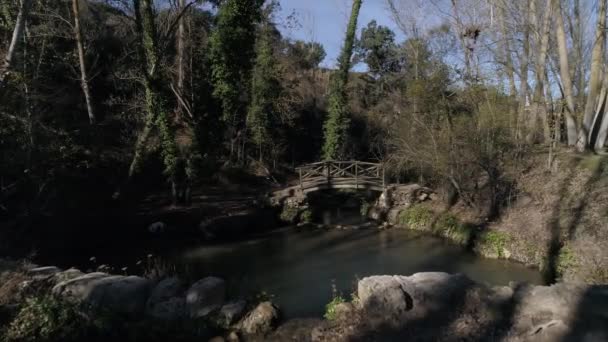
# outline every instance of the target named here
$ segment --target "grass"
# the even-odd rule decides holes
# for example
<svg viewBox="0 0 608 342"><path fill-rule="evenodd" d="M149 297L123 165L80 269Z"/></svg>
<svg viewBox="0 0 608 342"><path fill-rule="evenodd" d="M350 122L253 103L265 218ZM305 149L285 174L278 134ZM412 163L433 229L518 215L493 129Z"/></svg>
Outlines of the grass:
<svg viewBox="0 0 608 342"><path fill-rule="evenodd" d="M505 252L508 246L512 239L511 236L506 233L492 230L483 232L478 238L477 243L480 250L489 256L495 256L498 258L505 258Z"/></svg>
<svg viewBox="0 0 608 342"><path fill-rule="evenodd" d="M422 230L429 229L435 214L432 210L422 205L418 204L410 207L401 212L399 216L399 222L403 225L411 229Z"/></svg>

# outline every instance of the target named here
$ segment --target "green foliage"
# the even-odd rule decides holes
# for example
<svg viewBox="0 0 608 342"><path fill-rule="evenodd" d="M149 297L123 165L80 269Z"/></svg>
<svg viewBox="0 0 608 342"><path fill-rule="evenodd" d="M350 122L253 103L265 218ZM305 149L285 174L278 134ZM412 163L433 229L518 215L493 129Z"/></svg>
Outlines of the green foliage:
<svg viewBox="0 0 608 342"><path fill-rule="evenodd" d="M345 299L341 296L337 295L327 304L325 309L324 318L331 321L336 319L336 306L340 304L345 303Z"/></svg>
<svg viewBox="0 0 608 342"><path fill-rule="evenodd" d="M11 323L6 334L7 341L76 341L84 338L88 324L84 317L78 311L75 306L48 296L27 299L25 303L15 318Z"/></svg>
<svg viewBox="0 0 608 342"><path fill-rule="evenodd" d="M344 44L338 62L338 69L332 76L329 92L328 107L328 116L325 122L324 129L324 134L323 157L326 160L339 159L345 155L350 122L348 104L348 98L346 90L351 64L351 57L353 52L357 22L362 0L353 0L353 4Z"/></svg>
<svg viewBox="0 0 608 342"><path fill-rule="evenodd" d="M289 55L294 58L298 66L303 69L313 69L318 67L321 62L325 59L326 55L325 49L320 43L316 42L305 42L297 39L294 43L288 46L289 51Z"/></svg>
<svg viewBox="0 0 608 342"><path fill-rule="evenodd" d="M503 232L493 230L489 230L484 232L479 236L478 243L480 249L489 251L495 255L499 258L505 257L504 252L508 246L511 241L511 236Z"/></svg>
<svg viewBox="0 0 608 342"><path fill-rule="evenodd" d="M434 225L433 228L434 233L449 239L458 244L465 245L471 240L474 233L474 227L461 223L453 214L446 212L439 216Z"/></svg>
<svg viewBox="0 0 608 342"><path fill-rule="evenodd" d="M252 141L258 146L259 159L262 160L263 150L267 147L271 147L275 145L276 125L278 121L278 109L276 108L281 94L280 74L278 68L278 62L275 57L272 42L272 33L269 23L265 22L259 30L255 48L256 54L255 64L252 72L251 103L249 108L247 125L252 135Z"/></svg>
<svg viewBox="0 0 608 342"><path fill-rule="evenodd" d="M430 209L421 204L416 204L406 209L399 214L399 220L401 224L411 229L422 230L429 229L431 224L434 217L434 212Z"/></svg>
<svg viewBox="0 0 608 342"><path fill-rule="evenodd" d="M239 112L243 109L244 105L241 94L248 93L248 87L254 54L255 31L255 25L260 19L263 0L227 0L222 2L218 10L216 27L210 37L210 56L212 71L211 75L214 88L213 95L220 101L222 108L222 117L232 130L239 129L245 118L239 116Z"/></svg>
<svg viewBox="0 0 608 342"><path fill-rule="evenodd" d="M299 211L298 209L287 205L284 205L280 214L280 219L285 222L291 224L295 223L298 215Z"/></svg>
<svg viewBox="0 0 608 342"><path fill-rule="evenodd" d="M372 205L370 202L363 200L360 207L360 213L362 217L367 217L368 214L370 209L371 209Z"/></svg>
<svg viewBox="0 0 608 342"><path fill-rule="evenodd" d="M396 35L387 27L381 25L377 25L377 21L373 20L366 27L362 29L360 38L357 45L357 52L356 56L368 65L369 70L374 76L379 77L391 72L396 72L399 68L399 61L397 47L394 40Z"/></svg>
<svg viewBox="0 0 608 342"><path fill-rule="evenodd" d="M563 246L560 250L557 257L556 268L556 275L558 278L562 278L568 270L573 269L577 264L577 260L576 255L572 249L568 246Z"/></svg>
<svg viewBox="0 0 608 342"><path fill-rule="evenodd" d="M300 214L300 221L304 223L312 223L313 219L313 213L311 209L310 208L305 210Z"/></svg>

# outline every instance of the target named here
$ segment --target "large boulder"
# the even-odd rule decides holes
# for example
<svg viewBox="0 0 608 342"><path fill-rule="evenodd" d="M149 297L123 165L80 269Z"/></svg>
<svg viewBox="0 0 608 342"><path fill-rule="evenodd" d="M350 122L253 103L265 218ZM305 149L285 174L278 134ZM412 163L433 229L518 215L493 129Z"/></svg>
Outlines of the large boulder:
<svg viewBox="0 0 608 342"><path fill-rule="evenodd" d="M147 279L135 276L111 276L105 273L95 272L62 282L54 286L52 291L54 295L58 296L72 302L76 303L89 310L101 310L114 313L118 313L133 316L140 316L144 311L147 300L149 296L152 285L151 281Z"/></svg>
<svg viewBox="0 0 608 342"><path fill-rule="evenodd" d="M366 277L359 281L357 292L361 308L371 325L383 325L398 326L408 320L419 319L433 312L439 312L450 307L450 303L456 300L458 296L462 296L465 290L474 283L461 274L452 275L440 272L416 273L410 277L402 276L378 276Z"/></svg>
<svg viewBox="0 0 608 342"><path fill-rule="evenodd" d="M259 304L239 322L238 327L241 332L246 335L264 335L272 331L278 322L279 316L279 310L270 302L266 301Z"/></svg>
<svg viewBox="0 0 608 342"><path fill-rule="evenodd" d="M185 290L185 285L178 277L171 277L160 281L153 289L146 305L146 314L152 317L165 320L178 320L184 317L186 312L186 302L184 297L182 296Z"/></svg>
<svg viewBox="0 0 608 342"><path fill-rule="evenodd" d="M203 317L216 310L219 309L224 302L226 294L226 286L223 279L215 277L206 277L193 284L188 290L186 294L186 304L188 312L191 318L196 318Z"/></svg>

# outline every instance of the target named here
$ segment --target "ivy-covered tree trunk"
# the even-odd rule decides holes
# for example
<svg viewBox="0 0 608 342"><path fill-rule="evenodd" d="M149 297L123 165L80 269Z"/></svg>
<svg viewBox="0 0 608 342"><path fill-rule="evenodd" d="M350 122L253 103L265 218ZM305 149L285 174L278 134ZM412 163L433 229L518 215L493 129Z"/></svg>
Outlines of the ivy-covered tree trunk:
<svg viewBox="0 0 608 342"><path fill-rule="evenodd" d="M249 93L249 89L252 65L254 57L255 25L260 20L261 7L265 0L227 0L222 2L217 15L216 27L210 38L211 49L210 53L212 72L212 81L214 88L213 96L220 101L222 109L222 118L227 130L226 134L230 142L230 159L234 161L235 157L242 155L243 143L245 136L244 132L246 120L246 99L241 95Z"/></svg>
<svg viewBox="0 0 608 342"><path fill-rule="evenodd" d="M252 76L251 102L248 113L247 124L248 129L251 133L251 138L257 148L259 161L263 161L263 154L266 147L274 145L272 129L275 113L275 105L280 95L280 82L277 73L277 68L278 62L274 55L268 23L264 23L259 30L255 48L256 54L255 64L253 69Z"/></svg>
<svg viewBox="0 0 608 342"><path fill-rule="evenodd" d="M353 0L353 4L349 22L346 34L345 42L338 61L339 65L338 69L332 76L330 87L330 92L328 102L328 116L324 125L324 134L323 157L326 160L338 159L344 156L348 137L348 132L350 124L350 120L348 110L348 98L346 90L351 64L351 58L353 51L358 15L362 4L362 0Z"/></svg>
<svg viewBox="0 0 608 342"><path fill-rule="evenodd" d="M177 150L174 136L167 113L162 102L159 89L160 83L157 70L159 66L159 56L156 35L155 18L154 11L152 7L152 0L142 0L140 5L140 0L134 0L134 6L141 47L141 52L145 59L145 67L143 81L145 93L145 100L146 114L144 127L138 138L133 159L129 171L129 178L132 178L135 173L141 166L145 152L145 146L152 129L156 125L159 131L161 140L161 153L165 169L165 173L168 177L172 185L172 189L175 189L177 162L176 154Z"/></svg>

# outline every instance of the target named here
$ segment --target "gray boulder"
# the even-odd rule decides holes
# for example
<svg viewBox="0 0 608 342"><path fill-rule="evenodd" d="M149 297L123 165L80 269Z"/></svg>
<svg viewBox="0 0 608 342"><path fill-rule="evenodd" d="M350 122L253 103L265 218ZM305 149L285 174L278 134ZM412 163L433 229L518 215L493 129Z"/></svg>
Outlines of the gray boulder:
<svg viewBox="0 0 608 342"><path fill-rule="evenodd" d="M223 326L228 327L230 326L241 318L245 312L246 304L246 300L241 300L229 303L222 306L219 312L219 321Z"/></svg>
<svg viewBox="0 0 608 342"><path fill-rule="evenodd" d="M83 307L92 310L101 310L135 316L143 314L145 307L152 285L150 280L135 276L110 276L105 273L96 272L88 274L69 280L57 284L52 290L53 294L72 302L79 304Z"/></svg>
<svg viewBox="0 0 608 342"><path fill-rule="evenodd" d="M453 275L439 272L430 272L426 273L418 273L408 277L404 276L375 276L363 278L358 284L358 296L361 307L371 325L386 325L395 326L403 324L407 320L422 318L432 312L440 312L444 308L449 307L451 302L458 299L472 283L468 278L460 274Z"/></svg>
<svg viewBox="0 0 608 342"><path fill-rule="evenodd" d="M188 290L186 294L186 306L190 317L194 318L203 317L216 310L219 309L224 302L226 293L226 286L223 279L215 277L206 277L193 284Z"/></svg>
<svg viewBox="0 0 608 342"><path fill-rule="evenodd" d="M63 271L59 268L55 266L46 266L44 267L38 267L28 270L28 275L35 279L46 278L47 278L56 274Z"/></svg>
<svg viewBox="0 0 608 342"><path fill-rule="evenodd" d="M272 331L278 322L279 314L278 309L269 301L261 303L244 317L238 325L239 330L244 334L249 335L264 335Z"/></svg>
<svg viewBox="0 0 608 342"><path fill-rule="evenodd" d="M186 312L185 298L182 296L185 290L185 285L178 277L171 277L160 281L153 289L146 305L146 315L156 318L166 320L177 320L183 318Z"/></svg>
<svg viewBox="0 0 608 342"><path fill-rule="evenodd" d="M174 321L182 319L186 316L186 301L184 297L174 297L155 304L151 306L146 306L146 315L154 318L169 321Z"/></svg>

